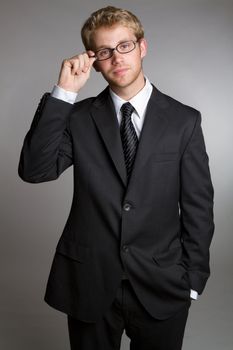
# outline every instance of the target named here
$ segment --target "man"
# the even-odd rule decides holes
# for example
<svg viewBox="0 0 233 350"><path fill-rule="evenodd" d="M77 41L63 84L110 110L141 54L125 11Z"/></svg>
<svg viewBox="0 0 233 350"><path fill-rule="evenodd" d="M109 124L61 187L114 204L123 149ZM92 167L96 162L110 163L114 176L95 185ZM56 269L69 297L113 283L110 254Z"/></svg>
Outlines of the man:
<svg viewBox="0 0 233 350"><path fill-rule="evenodd" d="M74 170L74 193L71 211L63 232L57 245L44 300L53 307L67 314L71 349L87 350L107 350L120 349L121 338L124 328L131 341L131 350L181 350L185 326L191 301L202 293L209 275L209 248L214 230L213 217L213 191L201 125L200 112L175 100L161 92L143 75L142 62L147 52L147 45L142 26L137 17L128 11L109 6L94 12L82 27L82 38L86 52L63 61L58 82L51 94L47 93L43 96L23 145L19 166L19 175L25 181L35 183L57 179L65 169L72 165ZM75 102L78 93L90 77L92 67L103 75L108 84L107 88L96 97Z"/></svg>

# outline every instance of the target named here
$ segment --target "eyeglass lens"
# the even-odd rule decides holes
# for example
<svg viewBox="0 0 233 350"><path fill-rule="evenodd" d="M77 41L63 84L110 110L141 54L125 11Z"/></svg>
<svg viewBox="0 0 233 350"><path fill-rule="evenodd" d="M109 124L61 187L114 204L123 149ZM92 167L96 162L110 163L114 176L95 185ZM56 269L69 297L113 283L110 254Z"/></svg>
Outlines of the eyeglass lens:
<svg viewBox="0 0 233 350"><path fill-rule="evenodd" d="M101 49L96 52L96 57L99 61L107 59L111 57L112 57L114 50L116 50L120 53L125 54L123 53L128 53L134 49L136 45L136 42L132 40L130 41L128 41L120 43L114 48L107 48Z"/></svg>

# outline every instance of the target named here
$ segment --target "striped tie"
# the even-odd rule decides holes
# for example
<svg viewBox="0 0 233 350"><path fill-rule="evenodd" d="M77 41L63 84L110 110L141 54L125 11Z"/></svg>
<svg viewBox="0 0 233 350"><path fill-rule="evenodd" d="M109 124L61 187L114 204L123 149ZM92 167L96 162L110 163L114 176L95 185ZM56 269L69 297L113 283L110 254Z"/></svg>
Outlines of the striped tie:
<svg viewBox="0 0 233 350"><path fill-rule="evenodd" d="M123 148L124 154L127 173L127 180L129 180L133 166L138 144L138 139L133 125L131 120L131 116L134 110L134 107L128 102L122 105L121 109L122 115L122 119L120 127L120 130Z"/></svg>

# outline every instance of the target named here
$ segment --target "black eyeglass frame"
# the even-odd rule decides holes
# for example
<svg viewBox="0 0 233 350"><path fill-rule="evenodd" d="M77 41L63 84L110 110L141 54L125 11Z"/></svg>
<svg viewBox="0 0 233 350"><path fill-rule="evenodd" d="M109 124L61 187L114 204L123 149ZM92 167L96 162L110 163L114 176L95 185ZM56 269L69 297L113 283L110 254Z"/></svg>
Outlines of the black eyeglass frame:
<svg viewBox="0 0 233 350"><path fill-rule="evenodd" d="M137 40L129 40L122 42L121 42L114 48L102 48L96 51L95 52L95 56L92 57L96 57L96 62L100 62L111 58L112 57L115 50L119 53L122 54L126 54L133 51L136 48L136 44L141 40L139 39ZM118 47L123 44L129 42L133 42L134 46L133 48L126 52L123 52L119 51ZM109 50L110 56L107 58L102 59L98 59L96 55L99 52L103 50Z"/></svg>

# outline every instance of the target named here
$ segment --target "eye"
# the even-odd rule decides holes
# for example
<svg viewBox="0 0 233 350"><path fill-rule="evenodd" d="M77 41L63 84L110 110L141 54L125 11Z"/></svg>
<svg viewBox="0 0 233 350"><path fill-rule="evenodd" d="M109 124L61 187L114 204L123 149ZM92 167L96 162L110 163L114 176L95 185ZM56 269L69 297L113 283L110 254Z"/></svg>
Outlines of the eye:
<svg viewBox="0 0 233 350"><path fill-rule="evenodd" d="M108 57L110 52L109 49L103 49L97 52L98 58L100 58L100 59Z"/></svg>
<svg viewBox="0 0 233 350"><path fill-rule="evenodd" d="M132 43L130 42L124 42L119 45L119 49L122 51L129 50L127 49L131 48Z"/></svg>

